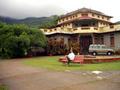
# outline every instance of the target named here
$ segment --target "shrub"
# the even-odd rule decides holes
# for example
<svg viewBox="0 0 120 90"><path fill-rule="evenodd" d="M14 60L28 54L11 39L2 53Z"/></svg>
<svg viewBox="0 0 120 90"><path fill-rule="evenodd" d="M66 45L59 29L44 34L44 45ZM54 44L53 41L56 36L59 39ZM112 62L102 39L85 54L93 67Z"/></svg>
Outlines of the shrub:
<svg viewBox="0 0 120 90"><path fill-rule="evenodd" d="M47 45L47 52L46 50L48 56L49 55L63 55L68 54L72 46L73 51L75 54L80 53L80 50L78 42L70 42L68 45L64 44L64 39L59 41L53 39L55 38L52 37L47 39L48 45L47 43L48 47Z"/></svg>
<svg viewBox="0 0 120 90"><path fill-rule="evenodd" d="M117 51L116 49L116 54L120 55L120 49L118 49Z"/></svg>
<svg viewBox="0 0 120 90"><path fill-rule="evenodd" d="M7 58L14 58L23 57L27 55L28 51L30 48L31 47L41 47L45 48L47 43L46 42L46 38L44 34L43 34L41 30L35 29L30 28L24 25L8 25L1 23L0 24L0 56Z"/></svg>

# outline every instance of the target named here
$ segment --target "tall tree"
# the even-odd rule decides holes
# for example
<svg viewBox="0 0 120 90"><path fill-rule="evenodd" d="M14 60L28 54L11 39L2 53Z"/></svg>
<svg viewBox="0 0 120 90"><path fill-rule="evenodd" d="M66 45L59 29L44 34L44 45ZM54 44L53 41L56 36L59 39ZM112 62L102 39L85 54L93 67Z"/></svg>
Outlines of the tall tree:
<svg viewBox="0 0 120 90"><path fill-rule="evenodd" d="M37 29L28 28L27 26L23 25L14 25L12 26L1 23L0 24L0 51L2 56L10 58L23 57L26 55L30 47L36 46L45 48L46 46L46 38L44 34L43 34L41 30Z"/></svg>
<svg viewBox="0 0 120 90"><path fill-rule="evenodd" d="M60 17L57 15L53 15L51 19L51 20L43 22L39 27L40 28L51 28L52 26L56 26L57 24L57 19Z"/></svg>

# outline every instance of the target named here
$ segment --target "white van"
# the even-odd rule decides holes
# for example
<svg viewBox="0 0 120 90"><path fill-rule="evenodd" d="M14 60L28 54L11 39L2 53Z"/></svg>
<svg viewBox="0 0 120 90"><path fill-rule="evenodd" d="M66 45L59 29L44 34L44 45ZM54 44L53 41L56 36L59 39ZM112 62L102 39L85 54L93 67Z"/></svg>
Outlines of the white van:
<svg viewBox="0 0 120 90"><path fill-rule="evenodd" d="M100 54L102 54L111 55L115 53L116 52L112 49L107 48L105 45L95 44L91 44L89 47L89 53L95 56L95 55Z"/></svg>

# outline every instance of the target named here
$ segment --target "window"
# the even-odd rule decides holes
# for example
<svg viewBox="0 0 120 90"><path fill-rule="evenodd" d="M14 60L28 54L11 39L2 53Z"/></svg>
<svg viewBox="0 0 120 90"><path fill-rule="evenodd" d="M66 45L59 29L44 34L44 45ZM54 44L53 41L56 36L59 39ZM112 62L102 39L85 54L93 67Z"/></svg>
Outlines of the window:
<svg viewBox="0 0 120 90"><path fill-rule="evenodd" d="M65 19L68 20L68 17Z"/></svg>
<svg viewBox="0 0 120 90"><path fill-rule="evenodd" d="M102 49L106 49L106 47L104 46L102 46Z"/></svg>
<svg viewBox="0 0 120 90"><path fill-rule="evenodd" d="M94 46L89 47L92 48L94 48Z"/></svg>
<svg viewBox="0 0 120 90"><path fill-rule="evenodd" d="M104 19L104 17L101 18Z"/></svg>
<svg viewBox="0 0 120 90"><path fill-rule="evenodd" d="M61 40L64 41L64 37L61 37Z"/></svg>
<svg viewBox="0 0 120 90"><path fill-rule="evenodd" d="M55 42L57 39L58 38L54 38Z"/></svg>
<svg viewBox="0 0 120 90"><path fill-rule="evenodd" d="M101 36L101 44L104 44L104 38L105 37Z"/></svg>
<svg viewBox="0 0 120 90"><path fill-rule="evenodd" d="M110 46L113 47L114 47L115 43L114 42L114 34L110 34Z"/></svg>
<svg viewBox="0 0 120 90"><path fill-rule="evenodd" d="M88 16L88 14L84 13L86 14L82 14L83 17Z"/></svg>
<svg viewBox="0 0 120 90"><path fill-rule="evenodd" d="M52 32L52 29L50 29L50 32Z"/></svg>
<svg viewBox="0 0 120 90"><path fill-rule="evenodd" d="M91 15L94 17L94 14Z"/></svg>
<svg viewBox="0 0 120 90"><path fill-rule="evenodd" d="M70 26L70 24L67 25Z"/></svg>
<svg viewBox="0 0 120 90"><path fill-rule="evenodd" d="M98 44L98 38L96 36L94 39L94 44Z"/></svg>
<svg viewBox="0 0 120 90"><path fill-rule="evenodd" d="M97 49L101 48L99 47L101 46L96 46Z"/></svg>
<svg viewBox="0 0 120 90"><path fill-rule="evenodd" d="M95 35L94 40L94 44L99 44L99 36L97 35Z"/></svg>
<svg viewBox="0 0 120 90"><path fill-rule="evenodd" d="M75 15L76 17L78 16L76 15Z"/></svg>
<svg viewBox="0 0 120 90"><path fill-rule="evenodd" d="M58 21L61 22L61 20Z"/></svg>
<svg viewBox="0 0 120 90"><path fill-rule="evenodd" d="M105 23L102 24L105 25Z"/></svg>
<svg viewBox="0 0 120 90"><path fill-rule="evenodd" d="M100 18L99 14L98 17L99 18Z"/></svg>
<svg viewBox="0 0 120 90"><path fill-rule="evenodd" d="M109 18L106 19L109 20Z"/></svg>
<svg viewBox="0 0 120 90"><path fill-rule="evenodd" d="M112 25L110 25L110 28L114 28L114 26Z"/></svg>

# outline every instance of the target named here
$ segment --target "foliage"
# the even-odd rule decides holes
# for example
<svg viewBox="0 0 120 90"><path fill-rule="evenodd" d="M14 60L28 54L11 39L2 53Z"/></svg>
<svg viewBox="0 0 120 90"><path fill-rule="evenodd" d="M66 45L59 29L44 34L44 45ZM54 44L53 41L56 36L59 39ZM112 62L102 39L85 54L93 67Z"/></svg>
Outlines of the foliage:
<svg viewBox="0 0 120 90"><path fill-rule="evenodd" d="M11 25L16 24L24 24L28 26L28 27L35 28L48 28L57 24L57 21L56 21L58 17L61 17L65 15L59 15L61 16L55 15L48 17L28 17L24 19L17 19L8 17L0 16L0 21L4 22Z"/></svg>
<svg viewBox="0 0 120 90"><path fill-rule="evenodd" d="M69 47L72 47L74 53L79 54L77 53L81 54L79 44L77 41L71 41L73 42L69 42Z"/></svg>
<svg viewBox="0 0 120 90"><path fill-rule="evenodd" d="M81 65L78 63L70 63L70 67L66 67L66 64L62 64L64 63L58 61L61 56L51 56L47 57L43 57L37 58L32 58L24 61L23 63L26 65L30 65L31 66L44 68L54 70L88 70L86 71L91 70L120 70L120 61L110 62L97 63L93 64L83 64L83 66L79 66Z"/></svg>
<svg viewBox="0 0 120 90"><path fill-rule="evenodd" d="M115 24L120 24L120 21L116 21L118 22L115 22Z"/></svg>
<svg viewBox="0 0 120 90"><path fill-rule="evenodd" d="M38 27L41 28L51 28L52 26L56 26L57 24L57 19L60 17L57 15L53 15L51 19L52 20L46 21L45 21Z"/></svg>
<svg viewBox="0 0 120 90"><path fill-rule="evenodd" d="M11 25L16 24L24 24L28 26L29 27L34 28L38 28L41 23L42 25L42 22L47 21L49 21L53 18L49 17L28 17L24 19L17 19L8 17L4 17L0 16L0 21L4 22Z"/></svg>
<svg viewBox="0 0 120 90"><path fill-rule="evenodd" d="M45 49L46 45L46 38L44 34L42 33L43 32L37 29L28 28L27 26L23 25L7 25L3 23L0 23L0 55L6 58L10 58L23 57L26 55L30 47L35 46L44 47Z"/></svg>
<svg viewBox="0 0 120 90"><path fill-rule="evenodd" d="M48 38L47 42L48 42L47 46L48 44L47 49L47 54L58 55L63 55L68 54L72 46L73 51L75 54L80 53L80 50L78 42L74 41L69 43L68 45L64 44L64 39L62 39L58 41L56 40L52 37L50 38Z"/></svg>
<svg viewBox="0 0 120 90"><path fill-rule="evenodd" d="M117 51L116 49L116 54L120 55L120 49L118 49Z"/></svg>
<svg viewBox="0 0 120 90"><path fill-rule="evenodd" d="M60 40L62 41L57 41L53 39L55 38L48 38L47 42L48 42L47 50L47 54L58 55L65 54L66 51L64 50L66 47L66 45L64 45L64 41Z"/></svg>
<svg viewBox="0 0 120 90"><path fill-rule="evenodd" d="M8 88L0 84L0 90L8 90Z"/></svg>

